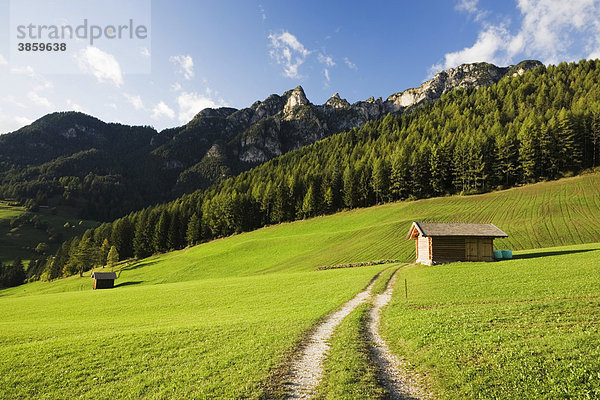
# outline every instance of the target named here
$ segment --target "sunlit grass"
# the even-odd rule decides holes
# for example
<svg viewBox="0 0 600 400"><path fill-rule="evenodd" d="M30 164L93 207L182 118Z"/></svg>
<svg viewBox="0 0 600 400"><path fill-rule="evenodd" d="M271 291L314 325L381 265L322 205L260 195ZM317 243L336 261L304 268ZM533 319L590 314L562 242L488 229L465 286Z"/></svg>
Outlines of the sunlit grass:
<svg viewBox="0 0 600 400"><path fill-rule="evenodd" d="M408 358L417 368L430 376L440 398L450 399L463 398L541 399L600 398L600 243L519 252L514 260L491 263L458 263L429 267L420 266L400 270L398 279L408 281L408 302L403 291L398 285L391 306L384 311L384 335L395 352Z"/></svg>

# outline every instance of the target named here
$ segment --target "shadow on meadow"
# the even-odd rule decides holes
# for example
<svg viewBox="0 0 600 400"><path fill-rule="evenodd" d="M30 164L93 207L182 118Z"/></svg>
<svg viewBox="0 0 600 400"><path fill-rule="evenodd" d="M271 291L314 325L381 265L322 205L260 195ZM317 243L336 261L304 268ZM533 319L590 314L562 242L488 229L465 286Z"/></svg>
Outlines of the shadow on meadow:
<svg viewBox="0 0 600 400"><path fill-rule="evenodd" d="M141 281L127 281L129 282L124 282L116 284L115 285L114 287L116 288L121 287L135 285L140 284L143 282Z"/></svg>
<svg viewBox="0 0 600 400"><path fill-rule="evenodd" d="M583 249L579 250L566 250L560 251L542 252L523 254L513 255L513 259L526 259L543 257L554 256L565 255L569 254L582 253L593 251L598 251L599 249Z"/></svg>

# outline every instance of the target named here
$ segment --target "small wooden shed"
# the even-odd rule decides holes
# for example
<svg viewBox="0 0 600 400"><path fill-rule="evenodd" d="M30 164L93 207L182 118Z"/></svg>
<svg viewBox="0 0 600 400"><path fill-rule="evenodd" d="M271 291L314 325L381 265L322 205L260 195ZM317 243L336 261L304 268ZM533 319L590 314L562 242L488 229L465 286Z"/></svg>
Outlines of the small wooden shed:
<svg viewBox="0 0 600 400"><path fill-rule="evenodd" d="M94 280L93 287L94 290L99 289L114 288L114 281L117 277L116 272L93 272L91 276Z"/></svg>
<svg viewBox="0 0 600 400"><path fill-rule="evenodd" d="M459 261L493 261L493 239L498 238L507 238L507 234L491 223L484 224L476 223L445 223L423 222L413 222L408 235L408 239L416 239L416 262L428 265Z"/></svg>

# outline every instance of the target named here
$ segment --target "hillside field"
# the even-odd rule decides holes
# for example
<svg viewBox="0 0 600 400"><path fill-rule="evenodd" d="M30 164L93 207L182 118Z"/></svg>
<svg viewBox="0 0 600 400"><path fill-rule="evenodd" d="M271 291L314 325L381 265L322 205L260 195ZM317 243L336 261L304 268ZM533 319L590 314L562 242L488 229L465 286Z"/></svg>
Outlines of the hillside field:
<svg viewBox="0 0 600 400"><path fill-rule="evenodd" d="M6 202L0 200L0 262L11 263L16 257L20 258L27 264L30 259L40 256L35 252L36 245L43 242L49 245L49 254L54 254L61 242L77 235L82 235L84 231L97 224L92 221L82 221L70 215L73 211L62 207L57 214L53 214L49 209L44 209L34 213L28 213L24 207L10 205ZM11 220L19 217L23 218L23 222L11 227ZM29 219L36 215L40 223L37 228ZM55 239L51 242L49 238L54 235ZM67 221L69 226L65 227Z"/></svg>
<svg viewBox="0 0 600 400"><path fill-rule="evenodd" d="M412 220L493 222L511 236L496 242L496 247L516 250L600 242L600 174L592 174L481 195L451 197L396 203L269 227L128 264L120 272L116 289L92 292L89 276L33 283L0 291L0 391L8 398L115 398L228 398L260 396L276 366L283 362L312 325L365 287L384 266L315 271L316 267L351 262L393 259L403 262L413 258L414 243L405 238ZM498 370L486 368L494 348L501 349L501 365L512 365L516 377L506 383L509 389L518 384L517 373L526 381L552 356L557 354L572 363L575 356L569 341L584 345L590 356L597 356L598 342L576 332L598 322L598 264L585 263L582 257L600 259L596 244L555 250L567 253L518 259L489 264L463 263L431 268L412 268L402 272L410 282L410 302L406 306L400 291L385 316L387 322L385 334L394 349L414 359L416 366L431 373L437 391L448 398L457 393L468 397L488 384L495 388ZM599 369L592 364L569 383L585 390L587 383L577 383L582 375L594 383ZM557 334L572 319L580 329ZM350 320L344 335L354 334L358 317ZM472 327L462 331L461 324L472 316ZM545 342L534 335L548 337L548 347L539 347ZM439 323L427 329L428 318ZM455 351L448 343L456 335ZM510 346L513 339L524 347ZM445 324L445 310L452 311ZM435 353L443 346L448 352ZM547 252L538 250L516 254ZM489 333L478 336L479 329Z"/></svg>
<svg viewBox="0 0 600 400"><path fill-rule="evenodd" d="M475 398L496 399L600 399L600 243L591 244L522 251L518 253L516 259L490 263L455 263L434 267L415 266L399 270L398 281L402 287L407 280L409 300L405 299L404 287L398 288L390 305L384 312L384 335L397 354L403 354L420 372L426 372L439 399Z"/></svg>

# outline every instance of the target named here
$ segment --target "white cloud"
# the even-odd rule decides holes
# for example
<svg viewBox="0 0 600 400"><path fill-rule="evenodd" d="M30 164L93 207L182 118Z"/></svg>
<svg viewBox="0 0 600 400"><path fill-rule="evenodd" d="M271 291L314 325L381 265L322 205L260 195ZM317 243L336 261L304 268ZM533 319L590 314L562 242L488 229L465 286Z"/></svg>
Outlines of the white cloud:
<svg viewBox="0 0 600 400"><path fill-rule="evenodd" d="M515 47L512 51L528 51L540 54L546 63L557 63L565 59L570 60L576 59L586 56L571 53L573 50L572 46L576 35L581 34L594 38L591 45L600 51L600 26L597 19L600 14L600 0L571 0L567 1L561 0L518 0L518 6L523 16L523 21L520 31L514 38L521 44Z"/></svg>
<svg viewBox="0 0 600 400"><path fill-rule="evenodd" d="M173 119L175 115L175 113L173 109L172 109L166 104L162 101L161 101L154 107L152 111L151 118L156 120L161 118L164 117L171 119Z"/></svg>
<svg viewBox="0 0 600 400"><path fill-rule="evenodd" d="M486 16L488 13L479 9L478 4L479 0L457 0L455 8L456 10L463 11L473 16L476 21L480 20Z"/></svg>
<svg viewBox="0 0 600 400"><path fill-rule="evenodd" d="M67 99L67 104L66 106L67 110L70 110L84 113L89 114L89 112L83 107L78 104L73 102L71 99Z"/></svg>
<svg viewBox="0 0 600 400"><path fill-rule="evenodd" d="M31 119L26 117L20 116L14 116L13 118L16 123L20 126L25 126L31 124L34 120Z"/></svg>
<svg viewBox="0 0 600 400"><path fill-rule="evenodd" d="M120 66L115 57L112 55L103 51L96 47L88 46L86 48L81 50L75 57L81 70L86 71L94 75L99 82L103 82L107 81L111 82L118 87L123 84L123 77Z"/></svg>
<svg viewBox="0 0 600 400"><path fill-rule="evenodd" d="M347 57L344 57L344 62L347 66L349 68L355 70L357 70L357 68L356 64L352 63Z"/></svg>
<svg viewBox="0 0 600 400"><path fill-rule="evenodd" d="M11 106L15 106L21 108L27 108L27 107L23 102L19 100L13 95L9 95L4 97L0 100L1 101Z"/></svg>
<svg viewBox="0 0 600 400"><path fill-rule="evenodd" d="M326 67L323 71L325 77L328 83L329 82L330 82L329 70Z"/></svg>
<svg viewBox="0 0 600 400"><path fill-rule="evenodd" d="M131 95L127 93L123 94L127 101L133 106L135 110L139 110L144 109L144 107L142 99L140 95Z"/></svg>
<svg viewBox="0 0 600 400"><path fill-rule="evenodd" d="M32 103L37 106L41 106L47 108L52 108L52 105L48 99L40 95L35 91L29 91L27 95L28 98L31 102Z"/></svg>
<svg viewBox="0 0 600 400"><path fill-rule="evenodd" d="M509 62L506 52L507 48L511 41L511 37L508 31L502 26L489 26L487 29L479 33L476 43L472 46L456 52L445 54L445 60L444 67L449 68L460 64L484 61L499 64L503 64Z"/></svg>
<svg viewBox="0 0 600 400"><path fill-rule="evenodd" d="M469 13L476 13L478 10L477 6L479 0L458 0L455 9L465 11Z"/></svg>
<svg viewBox="0 0 600 400"><path fill-rule="evenodd" d="M105 106L111 108L115 110L119 107L117 107L117 104L113 103L108 103L106 104L105 105Z"/></svg>
<svg viewBox="0 0 600 400"><path fill-rule="evenodd" d="M289 78L296 79L302 78L302 77L298 70L310 53L298 39L292 34L286 31L279 34L271 34L267 37L270 41L270 50L269 54L271 58L275 60L279 65L283 65L284 69L284 76Z"/></svg>
<svg viewBox="0 0 600 400"><path fill-rule="evenodd" d="M326 65L328 67L332 67L336 65L332 58L329 56L324 55L323 53L319 53L318 56L318 61L322 64Z"/></svg>
<svg viewBox="0 0 600 400"><path fill-rule="evenodd" d="M34 70L32 66L28 65L27 66L19 67L15 67L11 68L10 72L14 74L17 74L26 75L32 78L39 78L39 76Z"/></svg>
<svg viewBox="0 0 600 400"><path fill-rule="evenodd" d="M524 58L536 58L547 64L573 60L600 55L600 24L597 19L600 14L600 0L517 0L517 6L521 15L521 22L517 29L511 32L507 23L491 24L483 21L476 42L471 46L458 51L447 53L442 62L431 67L430 73L446 68L451 68L463 63L486 61L504 65L519 61ZM460 0L457 4L457 9L484 16L488 13L479 9L477 0ZM582 47L575 44L586 38L586 45Z"/></svg>
<svg viewBox="0 0 600 400"><path fill-rule="evenodd" d="M264 8L261 4L258 5L259 11L259 12L263 21L265 21L267 18Z"/></svg>
<svg viewBox="0 0 600 400"><path fill-rule="evenodd" d="M183 74L186 80L191 80L194 76L194 65L192 57L189 55L179 55L170 57L170 62L174 63L178 67L177 72Z"/></svg>
<svg viewBox="0 0 600 400"><path fill-rule="evenodd" d="M175 83L171 85L171 90L176 92L181 90L182 88L181 84L179 82L175 82Z"/></svg>
<svg viewBox="0 0 600 400"><path fill-rule="evenodd" d="M221 99L216 100L195 92L181 92L177 99L179 110L178 118L181 123L189 122L198 112L206 108L215 108L228 105Z"/></svg>
<svg viewBox="0 0 600 400"><path fill-rule="evenodd" d="M31 119L23 116L11 115L7 115L0 112L0 134L9 133L7 132L12 132L24 126L31 124L34 121Z"/></svg>

